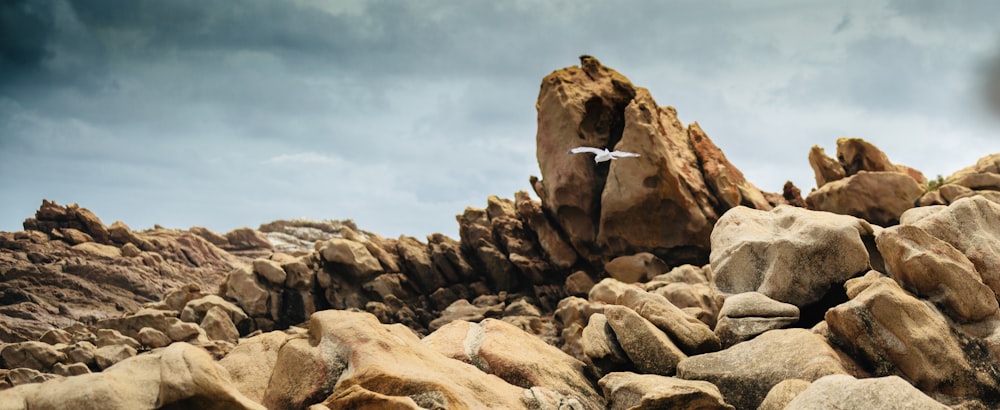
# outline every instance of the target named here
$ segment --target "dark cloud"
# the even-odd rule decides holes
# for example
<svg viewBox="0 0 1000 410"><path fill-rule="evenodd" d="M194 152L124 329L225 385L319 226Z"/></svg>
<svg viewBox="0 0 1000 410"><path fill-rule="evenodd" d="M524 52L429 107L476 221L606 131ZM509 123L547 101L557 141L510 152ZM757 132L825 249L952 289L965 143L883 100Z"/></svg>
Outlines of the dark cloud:
<svg viewBox="0 0 1000 410"><path fill-rule="evenodd" d="M46 46L53 33L53 20L51 3L43 0L8 0L0 3L0 78L7 78L7 81L0 79L0 83L12 80L10 76L17 75L21 71L29 71L37 69L43 61L50 53Z"/></svg>

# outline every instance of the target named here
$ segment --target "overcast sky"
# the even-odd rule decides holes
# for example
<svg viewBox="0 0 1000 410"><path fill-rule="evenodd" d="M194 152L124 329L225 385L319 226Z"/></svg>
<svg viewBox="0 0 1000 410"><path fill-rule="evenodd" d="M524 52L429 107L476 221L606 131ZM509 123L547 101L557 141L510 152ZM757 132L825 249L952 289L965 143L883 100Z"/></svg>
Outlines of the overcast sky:
<svg viewBox="0 0 1000 410"><path fill-rule="evenodd" d="M284 218L353 219L360 227L390 237L441 232L457 238L455 217L467 206L484 207L489 194L511 197L516 190L529 190L528 177L539 173L535 156L536 100L541 79L553 70L577 64L579 54L590 54L649 90L660 105L675 105L683 123L698 122L737 167L762 190L777 191L790 179L806 193L815 185L806 155L813 144L833 153L837 137L862 137L886 151L892 161L917 167L930 177L950 173L1000 149L1000 121L988 114L984 86L1000 52L1000 1L626 1L512 0L508 1L138 0L3 0L0 11L0 231L17 231L44 198L88 207L109 224L119 219L133 228L205 226L220 232Z"/></svg>

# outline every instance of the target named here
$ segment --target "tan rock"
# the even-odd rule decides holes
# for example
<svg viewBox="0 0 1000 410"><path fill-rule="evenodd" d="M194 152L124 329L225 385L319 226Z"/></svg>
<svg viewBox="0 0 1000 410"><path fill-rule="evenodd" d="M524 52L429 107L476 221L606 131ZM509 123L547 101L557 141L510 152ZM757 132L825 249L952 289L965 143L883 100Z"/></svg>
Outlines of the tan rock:
<svg viewBox="0 0 1000 410"><path fill-rule="evenodd" d="M861 171L876 172L895 172L898 168L890 161L885 153L872 144L860 138L839 138L837 141L837 158L844 168L847 177L857 174Z"/></svg>
<svg viewBox="0 0 1000 410"><path fill-rule="evenodd" d="M372 255L364 244L346 239L336 238L332 238L320 245L320 254L325 261L339 264L349 274L360 280L366 280L382 272L382 267L376 258Z"/></svg>
<svg viewBox="0 0 1000 410"><path fill-rule="evenodd" d="M219 365L226 369L236 389L251 399L258 402L262 400L278 358L278 352L290 336L284 332L274 331L251 337L242 341L227 355L219 361Z"/></svg>
<svg viewBox="0 0 1000 410"><path fill-rule="evenodd" d="M634 284L628 284L612 278L604 278L588 292L588 299L592 302L597 302L611 304L617 304L618 299L629 289L642 289Z"/></svg>
<svg viewBox="0 0 1000 410"><path fill-rule="evenodd" d="M415 286L426 293L430 293L437 289L446 285L444 278L434 267L428 250L428 246L415 238L401 235L397 242L397 246L401 259L402 265Z"/></svg>
<svg viewBox="0 0 1000 410"><path fill-rule="evenodd" d="M42 372L49 372L54 364L65 359L66 355L58 350L53 346L43 342L27 341L28 342L13 343L0 346L0 356L3 360L4 367L9 369L22 368L27 368L36 370Z"/></svg>
<svg viewBox="0 0 1000 410"><path fill-rule="evenodd" d="M944 410L950 408L928 396L898 376L857 379L848 375L829 375L815 381L797 395L783 409L790 410L801 410L827 408L850 409L884 409L888 410L921 409L935 409Z"/></svg>
<svg viewBox="0 0 1000 410"><path fill-rule="evenodd" d="M873 228L865 221L854 217L807 210L783 205L768 212L742 207L733 208L720 219L712 234L711 268L713 272L713 287L724 293L739 293L756 291L776 300L802 307L820 300L830 287L868 269L870 256L861 237L873 235Z"/></svg>
<svg viewBox="0 0 1000 410"><path fill-rule="evenodd" d="M78 341L59 350L66 355L66 360L68 364L79 363L89 366L94 364L94 354L96 350L96 346L88 341Z"/></svg>
<svg viewBox="0 0 1000 410"><path fill-rule="evenodd" d="M908 294L892 279L872 275L848 281L847 287L851 300L827 311L825 318L833 337L872 365L878 377L897 374L905 377L921 390L927 392L938 392L954 396L978 395L986 392L996 394L997 382L977 368L963 352L962 346L952 333L945 318L930 306Z"/></svg>
<svg viewBox="0 0 1000 410"><path fill-rule="evenodd" d="M708 382L681 379L674 377L626 372L615 372L607 375L600 379L599 383L605 395L608 399L608 409L615 410L624 410L628 409L641 410L665 409L692 410L715 410L734 409L734 407L726 403L718 387Z"/></svg>
<svg viewBox="0 0 1000 410"><path fill-rule="evenodd" d="M673 342L687 354L699 354L718 350L720 346L720 341L710 328L704 323L675 306L662 296L636 288L631 288L625 290L617 299L616 304L630 308L668 335Z"/></svg>
<svg viewBox="0 0 1000 410"><path fill-rule="evenodd" d="M859 217L879 226L888 226L898 224L900 215L908 209L912 208L927 190L909 176L895 172L875 172L861 171L856 174L823 186L813 191L805 198L810 209Z"/></svg>
<svg viewBox="0 0 1000 410"><path fill-rule="evenodd" d="M581 335L580 342L581 351L595 376L602 377L610 372L626 370L630 367L631 361L618 342L613 329L609 325L606 317L602 312L591 315Z"/></svg>
<svg viewBox="0 0 1000 410"><path fill-rule="evenodd" d="M102 347L116 345L126 345L135 349L142 347L135 338L125 335L114 329L97 329L96 334L97 338L95 343L98 348Z"/></svg>
<svg viewBox="0 0 1000 410"><path fill-rule="evenodd" d="M408 397L423 408L527 408L541 405L534 391L512 385L471 365L444 356L420 341L410 330L398 325L383 326L371 314L343 311L326 310L315 314L310 318L308 335L287 341L282 347L262 403L270 409L304 408L311 404L322 402L330 408L377 406L387 403L385 396ZM373 398L372 402L357 400L358 396Z"/></svg>
<svg viewBox="0 0 1000 410"><path fill-rule="evenodd" d="M225 236L229 245L223 247L224 249L241 250L246 250L273 249L272 245L264 234L258 231L245 227L241 227L233 230L225 234Z"/></svg>
<svg viewBox="0 0 1000 410"><path fill-rule="evenodd" d="M286 273L286 279L284 285L289 288L303 290L307 290L311 289L316 281L316 274L306 263L297 259L292 261L284 262L280 266Z"/></svg>
<svg viewBox="0 0 1000 410"><path fill-rule="evenodd" d="M574 296L584 296L588 294L595 285L593 279L584 271L576 271L566 277L565 287L567 294Z"/></svg>
<svg viewBox="0 0 1000 410"><path fill-rule="evenodd" d="M162 331L148 327L141 328L138 333L138 340L142 345L152 349L164 347L168 345L173 341Z"/></svg>
<svg viewBox="0 0 1000 410"><path fill-rule="evenodd" d="M678 362L688 357L671 340L665 333L633 310L623 306L612 305L605 307L604 313L615 334L618 343L639 372L664 375L673 375Z"/></svg>
<svg viewBox="0 0 1000 410"><path fill-rule="evenodd" d="M234 325L246 324L243 322L249 319L248 315L238 306L216 295L207 295L200 298L189 301L181 312L180 317L182 321L195 323L202 322L204 318L211 309L219 308L225 314Z"/></svg>
<svg viewBox="0 0 1000 410"><path fill-rule="evenodd" d="M75 409L94 408L95 404L104 409L114 410L166 408L173 406L188 406L195 402L202 408L233 409L264 409L235 390L222 368L203 350L184 343L177 343L163 350L128 359L102 372L52 380L39 384L31 384L0 391L0 403L8 404L10 409Z"/></svg>
<svg viewBox="0 0 1000 410"><path fill-rule="evenodd" d="M604 406L604 400L593 387L584 373L584 364L534 336L500 320L487 319L477 324L465 321L454 321L424 338L421 342L446 356L471 364L483 371L497 376L511 384L527 389L534 387L543 387L562 393L575 400L585 408L600 408Z"/></svg>
<svg viewBox="0 0 1000 410"><path fill-rule="evenodd" d="M428 326L431 331L435 331L453 321L459 321L478 322L489 317L498 317L502 315L504 307L502 303L494 305L475 305L464 299L459 299L454 302L445 309L438 318L431 321Z"/></svg>
<svg viewBox="0 0 1000 410"><path fill-rule="evenodd" d="M94 242L86 242L85 243L81 243L72 246L72 248L93 257L107 258L112 259L121 257L122 255L121 249L114 246L101 244Z"/></svg>
<svg viewBox="0 0 1000 410"><path fill-rule="evenodd" d="M875 239L889 274L903 286L941 306L952 318L960 322L974 322L995 315L1000 307L992 290L984 284L974 265L962 253L946 242L932 236L922 229L915 226L902 225L883 230Z"/></svg>
<svg viewBox="0 0 1000 410"><path fill-rule="evenodd" d="M262 317L267 315L269 311L268 299L269 295L266 289L256 282L251 272L245 268L241 267L230 271L220 289L220 293L226 297L235 300L244 311L251 317Z"/></svg>
<svg viewBox="0 0 1000 410"><path fill-rule="evenodd" d="M1000 204L978 196L958 200L945 208L935 208L938 212L932 212L912 223L931 235L948 243L964 254L973 264L985 284L991 288L996 295L1000 295Z"/></svg>
<svg viewBox="0 0 1000 410"><path fill-rule="evenodd" d="M59 231L62 235L63 239L71 245L75 245L94 241L94 239L89 235L76 229L70 228L60 228Z"/></svg>
<svg viewBox="0 0 1000 410"><path fill-rule="evenodd" d="M846 176L843 165L833 158L827 156L822 148L818 146L813 146L810 150L808 157L809 162L815 174L816 187L822 187L828 183L842 179Z"/></svg>
<svg viewBox="0 0 1000 410"><path fill-rule="evenodd" d="M72 335L68 332L64 330L60 329L50 329L43 334L39 341L45 343L52 345L59 344L68 344L72 342Z"/></svg>
<svg viewBox="0 0 1000 410"><path fill-rule="evenodd" d="M721 351L689 357L678 364L676 376L690 380L703 380L716 384L728 403L740 409L754 409L759 405L773 386L786 379L796 378L811 381L830 374L848 374L836 352L823 337L804 329L784 329L766 332L753 339Z"/></svg>
<svg viewBox="0 0 1000 410"><path fill-rule="evenodd" d="M236 343L240 334L226 309L222 307L216 306L209 309L205 314L199 326L205 330L206 335L212 340L218 340Z"/></svg>
<svg viewBox="0 0 1000 410"><path fill-rule="evenodd" d="M257 258L252 263L253 271L258 274L272 284L283 285L287 276L285 271L282 268L279 263L267 259Z"/></svg>
<svg viewBox="0 0 1000 410"><path fill-rule="evenodd" d="M767 395L756 410L784 410L788 404L800 393L808 388L812 384L809 381L800 379L786 379L777 384L769 391Z"/></svg>
<svg viewBox="0 0 1000 410"><path fill-rule="evenodd" d="M82 363L74 363L70 364L56 363L53 367L53 374L65 377L73 376L91 373L91 372L88 366Z"/></svg>
<svg viewBox="0 0 1000 410"><path fill-rule="evenodd" d="M122 345L114 344L100 347L97 348L94 353L95 362L98 368L103 370L107 369L113 365L126 359L136 356L137 352L136 348L129 345L121 344Z"/></svg>
<svg viewBox="0 0 1000 410"><path fill-rule="evenodd" d="M618 257L605 264L604 268L610 277L626 283L646 282L653 277L659 275L668 271L668 267L661 259L650 253L646 252L641 252L636 254Z"/></svg>

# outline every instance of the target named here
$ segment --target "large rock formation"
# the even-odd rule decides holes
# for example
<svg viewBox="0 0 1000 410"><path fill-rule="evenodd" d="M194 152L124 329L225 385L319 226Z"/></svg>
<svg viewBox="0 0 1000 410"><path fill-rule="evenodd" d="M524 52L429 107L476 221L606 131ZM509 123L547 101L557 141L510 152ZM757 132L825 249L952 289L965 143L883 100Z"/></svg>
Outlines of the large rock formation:
<svg viewBox="0 0 1000 410"><path fill-rule="evenodd" d="M633 86L628 79L589 56L582 56L581 66L555 71L543 80L538 101L537 157L543 179L532 182L542 203L579 253L591 262L603 264L616 256L650 251L670 263L704 261L708 254L709 236L713 225L720 215L733 206L744 205L767 210L771 205L760 191L746 180L696 124L684 128L672 107L659 107L646 89ZM639 153L640 157L595 164L589 156L568 154L570 148L588 146Z"/></svg>
<svg viewBox="0 0 1000 410"><path fill-rule="evenodd" d="M532 181L541 202L520 191L511 199L489 196L484 209L470 207L458 216L460 239L443 236L384 238L346 221L281 221L219 234L204 228L132 230L121 221L105 226L93 211L46 201L22 231L0 235L0 408L447 408L489 407L547 409L624 408L997 408L1000 386L1000 154L984 157L974 166L925 184L918 171L893 164L876 147L860 139L839 139L836 160L816 148L809 155L820 188L810 194L808 211L796 187L787 183L782 194L761 193L748 182L696 124L682 126L673 108L657 106L648 92L587 56L581 66L558 70L544 79L539 97L538 160L544 179ZM567 154L569 148L583 145L637 152L641 156L595 164L589 156Z"/></svg>

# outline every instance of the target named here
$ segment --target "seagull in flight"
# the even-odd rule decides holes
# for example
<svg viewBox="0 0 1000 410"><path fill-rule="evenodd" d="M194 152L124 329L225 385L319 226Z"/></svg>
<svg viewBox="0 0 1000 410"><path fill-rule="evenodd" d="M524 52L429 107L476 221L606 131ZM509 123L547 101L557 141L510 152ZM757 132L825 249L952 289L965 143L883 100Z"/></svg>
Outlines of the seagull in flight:
<svg viewBox="0 0 1000 410"><path fill-rule="evenodd" d="M620 151L610 151L606 148L602 149L590 147L578 147L570 150L569 153L575 154L582 153L591 153L595 154L594 161L598 163L621 158L632 157L639 157L639 154L635 153Z"/></svg>

